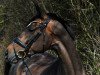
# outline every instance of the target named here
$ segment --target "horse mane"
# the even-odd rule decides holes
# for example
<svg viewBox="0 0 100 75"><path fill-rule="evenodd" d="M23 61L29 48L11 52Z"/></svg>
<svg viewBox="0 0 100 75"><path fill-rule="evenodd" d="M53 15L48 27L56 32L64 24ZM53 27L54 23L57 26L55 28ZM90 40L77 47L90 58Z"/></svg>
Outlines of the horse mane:
<svg viewBox="0 0 100 75"><path fill-rule="evenodd" d="M71 27L70 28L70 23L67 21L66 21L60 17L58 17L60 16L53 13L47 13L48 16L52 19L59 21L63 26L69 34L72 39L75 40L75 35Z"/></svg>

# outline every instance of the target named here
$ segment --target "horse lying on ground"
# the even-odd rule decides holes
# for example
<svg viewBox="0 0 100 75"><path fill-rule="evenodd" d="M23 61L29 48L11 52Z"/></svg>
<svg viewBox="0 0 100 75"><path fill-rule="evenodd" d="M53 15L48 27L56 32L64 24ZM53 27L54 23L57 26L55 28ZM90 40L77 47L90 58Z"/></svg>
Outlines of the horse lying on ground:
<svg viewBox="0 0 100 75"><path fill-rule="evenodd" d="M30 51L32 51L36 53L42 52L46 52L45 51L50 49L52 47L56 50L59 55L59 57L62 61L63 62L59 65L62 65L63 68L62 68L65 72L64 71L64 75L85 75L83 71L83 68L79 57L76 50L73 39L72 40L72 36L68 28L69 27L65 25L65 21L62 20L54 14L50 13L48 13L44 15L39 14L39 15L34 17L32 21L31 21L27 27L27 28L19 37L15 39L13 43L10 44L7 48L7 52L6 56L8 60L8 61L13 62L16 58L17 60L17 56L21 51L22 53L22 58L25 57L27 57L28 53L30 53ZM46 65L41 66L40 64L39 67L40 68L37 68L38 66L39 65L35 64L36 63L38 62L43 64L44 63L40 60L46 60L46 61L43 61L45 62L47 62L47 61L48 60L44 58L46 57L42 58L41 57L38 61L34 62L34 63L33 65L37 66L37 67L32 66L32 72L33 74L31 75L43 75L41 74L45 75L45 74L42 73L45 73L47 74L46 75L47 75L49 75L50 71L48 72L47 69L48 69L47 67L48 65L45 66ZM27 71L26 73L22 73L18 74L18 73L15 75L28 75ZM51 70L55 68L55 66L53 66L49 69ZM16 68L21 69L19 68L23 69L21 64L20 68L18 67ZM33 56L33 59L32 59L28 61L35 60ZM10 75L12 72L13 71L10 71ZM44 69L46 69L45 72L44 72ZM42 55L40 56L44 56L44 55L44 54ZM52 65L50 64L49 64L50 66ZM18 69L17 73L19 71ZM57 74L56 74L54 75L59 75ZM52 62L53 64L53 59ZM57 62L56 65L58 62L57 60ZM46 70L47 72L47 73L46 73ZM51 75L53 75L52 73Z"/></svg>

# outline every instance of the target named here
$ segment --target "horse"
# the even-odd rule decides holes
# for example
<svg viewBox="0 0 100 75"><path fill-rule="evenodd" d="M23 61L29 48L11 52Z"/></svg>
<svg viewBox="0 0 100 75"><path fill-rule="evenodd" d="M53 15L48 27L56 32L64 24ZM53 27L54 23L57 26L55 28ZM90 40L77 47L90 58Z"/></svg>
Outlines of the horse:
<svg viewBox="0 0 100 75"><path fill-rule="evenodd" d="M58 71L58 68L57 65L60 65L60 68L64 70L61 71L63 71L61 75L85 75L85 73L81 62L77 52L75 46L73 38L73 35L71 35L71 32L68 26L65 24L66 22L60 18L55 14L51 13L41 14L41 13L37 4L35 4L38 13L32 20L28 25L25 31L23 31L21 35L14 39L14 41L7 47L6 54L6 59L12 63L17 61L14 59L20 58L20 54L22 59L23 57L23 59L27 57L27 55L31 54L32 52L37 53L42 53L52 48L57 52L60 59L59 61L58 58L52 59L53 58L51 55L49 59L49 57L43 54L42 55L40 54L40 57L38 55L37 58L31 57L31 59L28 59L26 60L28 64L30 65L31 64L33 66L28 68L31 69L27 72L23 73L22 70L26 68L24 67L23 69L22 61L19 61L16 67L16 64L10 71L10 75L12 74L12 72L11 70L14 70L14 75L25 75L29 75L29 71L31 71L32 75L60 75L58 74L50 74L51 70L52 72ZM57 68L55 71L52 71L52 70L56 68ZM47 60L51 61L51 63L49 62L47 62ZM41 63L41 64L35 64L37 63ZM33 59L33 63L31 62ZM17 69L13 69L17 67ZM29 60L31 63L28 62ZM38 58L38 56L39 57L39 61ZM45 64L43 63L46 62ZM17 70L17 74L16 73ZM41 65L42 63L42 66ZM56 67L55 66L56 64Z"/></svg>

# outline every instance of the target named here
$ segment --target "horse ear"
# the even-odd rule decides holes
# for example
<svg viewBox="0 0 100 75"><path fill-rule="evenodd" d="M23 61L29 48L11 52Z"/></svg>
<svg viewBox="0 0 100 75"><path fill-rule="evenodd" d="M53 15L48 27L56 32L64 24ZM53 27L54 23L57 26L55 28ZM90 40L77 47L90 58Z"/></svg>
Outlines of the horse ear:
<svg viewBox="0 0 100 75"><path fill-rule="evenodd" d="M36 15L37 16L41 17L41 9L40 8L37 0L33 0L33 2L35 6L37 12Z"/></svg>

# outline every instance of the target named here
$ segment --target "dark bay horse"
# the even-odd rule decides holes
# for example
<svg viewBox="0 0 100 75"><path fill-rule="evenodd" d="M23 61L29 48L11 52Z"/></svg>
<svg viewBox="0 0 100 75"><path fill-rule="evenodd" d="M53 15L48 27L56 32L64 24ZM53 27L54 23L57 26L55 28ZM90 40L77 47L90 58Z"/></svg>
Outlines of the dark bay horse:
<svg viewBox="0 0 100 75"><path fill-rule="evenodd" d="M32 45L29 49L29 51L39 52L43 52L47 50L52 46L56 49L59 55L63 62L64 67L63 65L63 67L66 73L65 75L84 75L83 73L83 69L81 64L80 61L79 57L78 57L76 49L75 51L75 46L73 41L68 32L61 23L57 20L55 18L53 14L48 14L44 15L42 18L38 18L33 21L35 23L32 23L28 25L28 29L25 30L18 38L19 40L25 44L27 44L30 39L31 36L32 38L32 35L36 35L36 34L41 31L38 29L35 30L35 32L33 32L33 29L37 27L42 23L48 18L49 15L50 19L49 23L48 23L46 28L42 31L43 35L42 33L39 37ZM8 60L15 56L14 52L14 48L17 53L19 50L23 50L25 49L21 46L20 45L11 43L8 47L7 49L8 53ZM33 75L37 75L36 74L33 74ZM46 64L46 66L45 69L47 66ZM37 74L38 75L39 75L41 74ZM24 75L23 73L22 75ZM33 68L34 70L34 67Z"/></svg>
<svg viewBox="0 0 100 75"><path fill-rule="evenodd" d="M51 49L51 47L55 50L56 50L59 56L60 60L61 61L57 60L59 58L54 58L51 56L48 57L48 53L47 55L43 54L42 55L35 57L34 56L29 59L26 60L29 65L30 64L32 65L28 67L31 71L32 75L58 75L60 74L50 74L50 71L55 68L54 64L55 66L58 62L58 65L63 65L61 66L64 72L61 74L60 75L85 75L81 62L76 50L72 36L69 31L67 26L65 25L65 21L63 21L58 17L54 14L49 13L44 15L41 15L39 12L39 15L33 19L29 24L27 27L27 29L19 36L15 39L13 43L10 44L7 48L7 54L6 54L8 61L12 62L15 57L20 53L22 54L22 57L28 57L26 56L29 52L30 54L32 51L36 53L45 52L47 50ZM11 70L13 70L17 67L14 72L14 75L28 75L30 74L27 72L22 72L23 68L24 70L22 63L23 62L18 62L18 65L13 67ZM10 71L10 75L12 74L12 71ZM54 71L54 72L59 70L58 69ZM48 70L48 69L50 69L49 73ZM38 60L34 60L37 58ZM41 63L41 64L37 64L37 63ZM31 63L28 62L29 60ZM62 61L62 63L59 62ZM17 71L17 74L15 72ZM20 70L20 73L18 73L19 72ZM33 65L32 63L33 61ZM42 64L42 66L40 65ZM53 67L52 65L53 63ZM39 56L39 59L38 58Z"/></svg>

